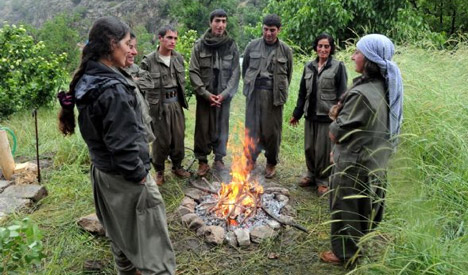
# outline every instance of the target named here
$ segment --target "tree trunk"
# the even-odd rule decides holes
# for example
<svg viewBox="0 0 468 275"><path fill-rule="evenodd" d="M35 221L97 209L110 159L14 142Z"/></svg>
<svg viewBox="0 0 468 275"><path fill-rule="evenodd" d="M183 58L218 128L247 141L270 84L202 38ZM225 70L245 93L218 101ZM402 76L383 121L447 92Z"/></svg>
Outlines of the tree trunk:
<svg viewBox="0 0 468 275"><path fill-rule="evenodd" d="M456 7L454 7L452 11L452 15L451 28L450 33L451 35L454 34L455 30L456 14Z"/></svg>

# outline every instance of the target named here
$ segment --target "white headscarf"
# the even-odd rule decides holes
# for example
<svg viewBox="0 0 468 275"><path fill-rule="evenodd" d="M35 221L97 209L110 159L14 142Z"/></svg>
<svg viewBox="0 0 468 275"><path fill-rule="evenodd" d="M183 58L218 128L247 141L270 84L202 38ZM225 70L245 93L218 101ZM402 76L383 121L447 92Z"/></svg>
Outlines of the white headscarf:
<svg viewBox="0 0 468 275"><path fill-rule="evenodd" d="M369 60L377 64L386 80L388 87L390 118L389 125L390 137L394 145L397 146L397 136L400 132L400 129L403 118L403 87L401 74L397 65L391 60L394 54L394 45L388 37L380 34L369 34L360 39L357 44L357 49Z"/></svg>

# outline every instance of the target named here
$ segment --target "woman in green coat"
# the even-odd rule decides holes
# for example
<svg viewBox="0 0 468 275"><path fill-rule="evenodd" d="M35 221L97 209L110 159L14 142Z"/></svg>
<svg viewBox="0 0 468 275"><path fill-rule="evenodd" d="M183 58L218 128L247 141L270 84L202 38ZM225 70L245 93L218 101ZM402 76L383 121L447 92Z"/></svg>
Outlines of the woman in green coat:
<svg viewBox="0 0 468 275"><path fill-rule="evenodd" d="M332 250L321 253L321 259L326 262L337 263L352 263L361 253L358 243L361 237L375 228L382 219L383 214L386 183L386 171L388 160L395 149L402 119L402 105L403 91L401 75L398 67L391 59L394 53L394 44L386 37L379 34L371 34L363 37L357 44L357 49L351 58L355 63L355 70L362 75L354 80L354 84L343 96L339 103L331 109L330 117L335 120L331 123L329 135L334 145L331 156L334 163L331 179L330 207L332 212L331 235Z"/></svg>

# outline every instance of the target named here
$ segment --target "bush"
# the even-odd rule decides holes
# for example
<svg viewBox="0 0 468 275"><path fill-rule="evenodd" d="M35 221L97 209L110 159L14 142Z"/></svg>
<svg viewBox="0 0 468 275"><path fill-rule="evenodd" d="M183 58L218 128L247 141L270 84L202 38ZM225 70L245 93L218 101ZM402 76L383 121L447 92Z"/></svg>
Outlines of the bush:
<svg viewBox="0 0 468 275"><path fill-rule="evenodd" d="M185 88L188 99L190 99L194 92L193 88L189 80L189 65L191 54L194 44L197 39L198 35L195 30L190 30L183 32L179 32L179 37L178 42L176 46L176 50L184 57L185 62L185 66L186 86Z"/></svg>
<svg viewBox="0 0 468 275"><path fill-rule="evenodd" d="M0 31L0 54L1 58L0 67L0 119L8 116L17 111L31 108L35 108L46 105L51 103L56 93L56 89L61 86L63 80L66 76L63 64L66 58L66 54L57 55L45 52L45 47L43 42L35 43L32 37L28 35L22 26L18 27L14 25L5 25Z"/></svg>
<svg viewBox="0 0 468 275"><path fill-rule="evenodd" d="M42 252L42 235L37 226L31 223L27 218L17 222L15 224L7 227L0 227L0 273L6 274L21 267L27 267L33 264L39 264L44 255Z"/></svg>

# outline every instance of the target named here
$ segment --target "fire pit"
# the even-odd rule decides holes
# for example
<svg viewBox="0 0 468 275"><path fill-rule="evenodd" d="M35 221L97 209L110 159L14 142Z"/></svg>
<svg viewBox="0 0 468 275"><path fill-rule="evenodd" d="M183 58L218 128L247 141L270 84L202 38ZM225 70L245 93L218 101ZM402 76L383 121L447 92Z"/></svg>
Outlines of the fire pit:
<svg viewBox="0 0 468 275"><path fill-rule="evenodd" d="M203 236L208 243L219 244L225 242L233 246L246 247L252 243L259 243L265 239L275 237L283 224L293 226L301 230L306 231L302 226L295 224L293 218L295 211L289 204L289 191L285 188L274 186L265 187L263 176L254 173L249 154L254 143L246 138L242 144L242 150L232 150L233 154L230 176L226 181L220 181L210 182L204 178L190 182L193 187L187 190L178 210L184 224L192 230L196 231L198 236Z"/></svg>

